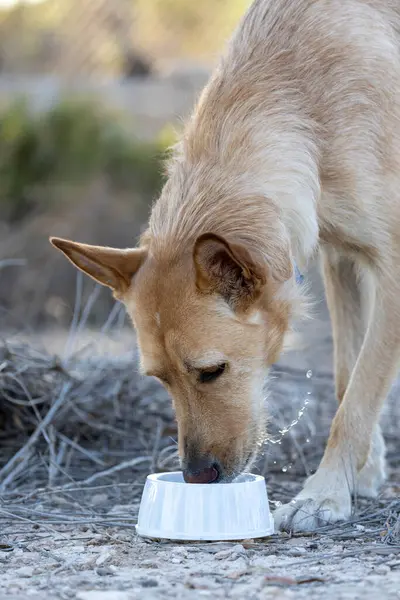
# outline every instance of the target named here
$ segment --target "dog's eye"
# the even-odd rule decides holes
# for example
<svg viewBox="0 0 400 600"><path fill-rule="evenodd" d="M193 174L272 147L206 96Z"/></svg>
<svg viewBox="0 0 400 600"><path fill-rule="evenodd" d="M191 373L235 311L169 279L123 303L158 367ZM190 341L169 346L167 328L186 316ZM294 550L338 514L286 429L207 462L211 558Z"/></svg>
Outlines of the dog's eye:
<svg viewBox="0 0 400 600"><path fill-rule="evenodd" d="M217 366L217 367L205 370L201 372L200 371L199 379L201 383L208 383L213 381L219 377L223 374L226 368L226 363L223 363Z"/></svg>

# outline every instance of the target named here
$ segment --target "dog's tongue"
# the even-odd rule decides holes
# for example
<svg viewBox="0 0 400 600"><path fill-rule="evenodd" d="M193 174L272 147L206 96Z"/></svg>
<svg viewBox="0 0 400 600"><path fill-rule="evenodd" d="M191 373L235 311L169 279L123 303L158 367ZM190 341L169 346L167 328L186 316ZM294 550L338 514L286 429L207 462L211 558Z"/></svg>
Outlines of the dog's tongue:
<svg viewBox="0 0 400 600"><path fill-rule="evenodd" d="M218 471L214 467L210 467L202 470L191 473L186 473L184 478L186 483L198 484L211 483L215 481L218 477Z"/></svg>

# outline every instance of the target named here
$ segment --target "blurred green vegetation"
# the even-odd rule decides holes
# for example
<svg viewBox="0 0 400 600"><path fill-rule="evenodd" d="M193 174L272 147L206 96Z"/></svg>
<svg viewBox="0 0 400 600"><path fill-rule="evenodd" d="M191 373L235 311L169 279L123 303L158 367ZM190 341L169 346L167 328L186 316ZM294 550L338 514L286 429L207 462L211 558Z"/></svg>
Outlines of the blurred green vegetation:
<svg viewBox="0 0 400 600"><path fill-rule="evenodd" d="M58 185L84 183L100 177L104 177L112 190L134 190L143 196L149 198L154 196L162 185L162 162L167 148L174 139L168 128L152 143L140 142L134 138L131 127L120 117L90 102L62 102L44 114L33 114L24 101L19 101L0 112L0 218L10 222L20 221L34 209L46 209L45 203L57 201L54 192Z"/></svg>
<svg viewBox="0 0 400 600"><path fill-rule="evenodd" d="M75 73L80 72L122 74L127 59L132 53L148 57L156 64L180 60L207 63L213 62L242 15L250 4L250 0L167 0L44 0L34 4L19 3L10 8L0 8L0 68L20 73L35 72Z"/></svg>
<svg viewBox="0 0 400 600"><path fill-rule="evenodd" d="M250 4L252 0L204 0L197 2L190 0L134 0L136 20L135 34L138 44L157 60L163 57L198 60L205 62L212 61L220 50L227 38L228 39L240 18Z"/></svg>

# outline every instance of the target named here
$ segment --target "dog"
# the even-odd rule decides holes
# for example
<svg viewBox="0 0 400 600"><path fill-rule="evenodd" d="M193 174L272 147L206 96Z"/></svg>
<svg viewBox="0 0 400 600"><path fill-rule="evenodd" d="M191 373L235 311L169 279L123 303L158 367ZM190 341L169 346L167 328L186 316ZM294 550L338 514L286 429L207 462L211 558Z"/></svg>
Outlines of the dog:
<svg viewBox="0 0 400 600"><path fill-rule="evenodd" d="M385 447L379 425L380 410L399 366L400 348L400 4L395 0L256 0L246 13L205 88L168 165L168 178L137 248L123 250L93 246L51 237L51 242L81 270L113 290L115 297L124 303L136 329L143 373L159 378L171 395L177 416L180 459L187 483L228 482L250 465L265 437L263 410L263 387L269 368L279 357L295 319L305 311L304 288L296 281L296 269L302 271L317 251L321 256L326 293L333 329L335 373L338 407L320 466L294 500L274 512L277 528L308 532L326 524L350 518L353 495L375 496L385 479Z"/></svg>

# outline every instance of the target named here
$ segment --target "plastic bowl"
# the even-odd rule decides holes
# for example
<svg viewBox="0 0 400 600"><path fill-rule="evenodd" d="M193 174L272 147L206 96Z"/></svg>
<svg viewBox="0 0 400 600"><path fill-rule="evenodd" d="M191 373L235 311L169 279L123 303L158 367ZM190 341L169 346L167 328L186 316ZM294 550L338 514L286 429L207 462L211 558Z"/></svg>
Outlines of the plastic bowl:
<svg viewBox="0 0 400 600"><path fill-rule="evenodd" d="M207 541L239 540L269 536L274 532L274 523L269 508L265 479L261 476L250 474L240 475L233 483L205 484L185 484L181 472L149 474L144 488L138 518L137 533L144 537L178 540Z"/></svg>

